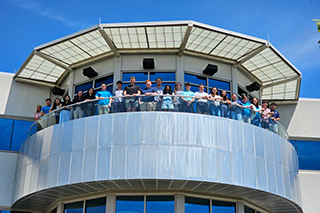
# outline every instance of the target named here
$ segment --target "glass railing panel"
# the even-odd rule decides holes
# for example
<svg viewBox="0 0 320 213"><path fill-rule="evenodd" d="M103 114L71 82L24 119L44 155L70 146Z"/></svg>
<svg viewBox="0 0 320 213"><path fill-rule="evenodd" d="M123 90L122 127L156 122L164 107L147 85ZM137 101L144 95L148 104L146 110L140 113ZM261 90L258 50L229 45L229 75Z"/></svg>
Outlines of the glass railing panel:
<svg viewBox="0 0 320 213"><path fill-rule="evenodd" d="M85 117L114 113L132 112L141 111L145 112L152 111L175 112L194 113L222 117L235 120L257 126L271 131L279 135L287 140L289 138L286 130L280 123L271 119L271 114L263 114L261 107L257 110L252 104L245 104L246 106L231 103L231 101L218 101L210 99L191 96L173 95L140 95L138 96L121 96L109 98L102 100L93 100L80 102L59 108L43 116L32 125L28 133L28 137L36 132L53 125Z"/></svg>

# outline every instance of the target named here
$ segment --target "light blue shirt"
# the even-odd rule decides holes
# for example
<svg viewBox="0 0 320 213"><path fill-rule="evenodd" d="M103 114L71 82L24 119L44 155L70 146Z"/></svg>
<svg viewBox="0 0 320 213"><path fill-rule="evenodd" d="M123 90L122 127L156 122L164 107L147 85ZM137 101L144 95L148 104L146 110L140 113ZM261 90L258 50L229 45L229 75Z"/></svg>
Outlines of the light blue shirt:
<svg viewBox="0 0 320 213"><path fill-rule="evenodd" d="M191 91L185 91L181 92L181 95L184 96L190 96L195 97L195 93L190 90ZM185 100L190 101L193 99L189 97L183 97Z"/></svg>

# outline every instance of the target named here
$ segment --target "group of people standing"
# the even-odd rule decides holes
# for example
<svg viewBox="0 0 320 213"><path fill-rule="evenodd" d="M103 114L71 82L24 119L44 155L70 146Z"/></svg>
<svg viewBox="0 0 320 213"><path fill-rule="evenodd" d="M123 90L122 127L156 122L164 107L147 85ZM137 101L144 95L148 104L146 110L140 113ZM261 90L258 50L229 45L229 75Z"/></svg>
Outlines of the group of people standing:
<svg viewBox="0 0 320 213"><path fill-rule="evenodd" d="M103 114L123 112L146 111L170 111L206 114L223 117L246 122L272 131L278 133L278 127L277 123L280 119L280 115L276 108L277 104L273 103L269 107L268 102L264 101L261 107L257 98L253 98L251 103L249 103L246 95L242 95L239 101L238 95L234 93L229 101L227 93L224 89L219 93L217 88L213 87L210 94L206 93L204 84L199 84L199 91L191 92L191 83L185 83L185 91L181 91L181 83L177 82L173 90L169 85L163 87L161 78L156 78L156 86L152 88L152 83L149 79L145 83L145 88L143 89L139 86L135 84L135 76L130 77L130 84L123 89L123 84L120 80L116 83L117 89L111 94L107 89L107 85L102 82L101 90L95 93L94 89L90 88L85 96L80 90L72 101L69 95L64 96L63 101L56 97L52 106L50 98L46 99L46 106L42 107L38 104L34 117L36 120L48 113L57 109L61 109L55 113L56 123L61 123L73 118L75 119L96 114ZM78 105L81 101L84 103ZM73 103L72 107L68 106Z"/></svg>

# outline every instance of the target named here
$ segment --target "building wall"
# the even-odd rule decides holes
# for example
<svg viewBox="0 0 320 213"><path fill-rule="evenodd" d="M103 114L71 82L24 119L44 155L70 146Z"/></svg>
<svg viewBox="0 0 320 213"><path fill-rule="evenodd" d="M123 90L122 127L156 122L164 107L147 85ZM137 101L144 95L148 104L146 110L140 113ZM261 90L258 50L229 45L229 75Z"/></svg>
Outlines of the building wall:
<svg viewBox="0 0 320 213"><path fill-rule="evenodd" d="M16 167L17 157L18 159L18 154L13 152L10 152L0 151L0 169L1 173L0 178L0 209L8 209L11 207L12 201L13 192L14 184L14 179Z"/></svg>
<svg viewBox="0 0 320 213"><path fill-rule="evenodd" d="M41 86L37 85L18 82L13 79L14 75L4 75L0 73L0 86L3 92L0 107L0 113L6 117L12 116L33 119L33 115L35 111L37 104L45 105L45 99L51 96L50 92L51 88L49 87Z"/></svg>
<svg viewBox="0 0 320 213"><path fill-rule="evenodd" d="M312 99L300 98L297 104L278 105L277 108L280 113L281 118L280 123L282 123L287 129L290 139L299 140L308 140L319 141L320 139L319 123L320 113L320 99Z"/></svg>
<svg viewBox="0 0 320 213"><path fill-rule="evenodd" d="M314 171L300 170L299 173L299 177L300 181L301 189L302 207L304 211L304 213L318 213L320 208L320 202L319 204L320 194L320 172L318 171Z"/></svg>

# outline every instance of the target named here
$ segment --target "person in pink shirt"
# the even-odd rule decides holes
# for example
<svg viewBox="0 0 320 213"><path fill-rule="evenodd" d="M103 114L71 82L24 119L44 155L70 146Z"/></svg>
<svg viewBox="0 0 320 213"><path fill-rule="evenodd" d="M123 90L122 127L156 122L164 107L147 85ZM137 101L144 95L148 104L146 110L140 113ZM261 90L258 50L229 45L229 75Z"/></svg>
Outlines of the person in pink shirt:
<svg viewBox="0 0 320 213"><path fill-rule="evenodd" d="M262 106L262 110L261 108L262 113L261 126L262 128L269 129L269 122L270 112L271 112L269 108L268 107L268 103L267 101L263 101Z"/></svg>

